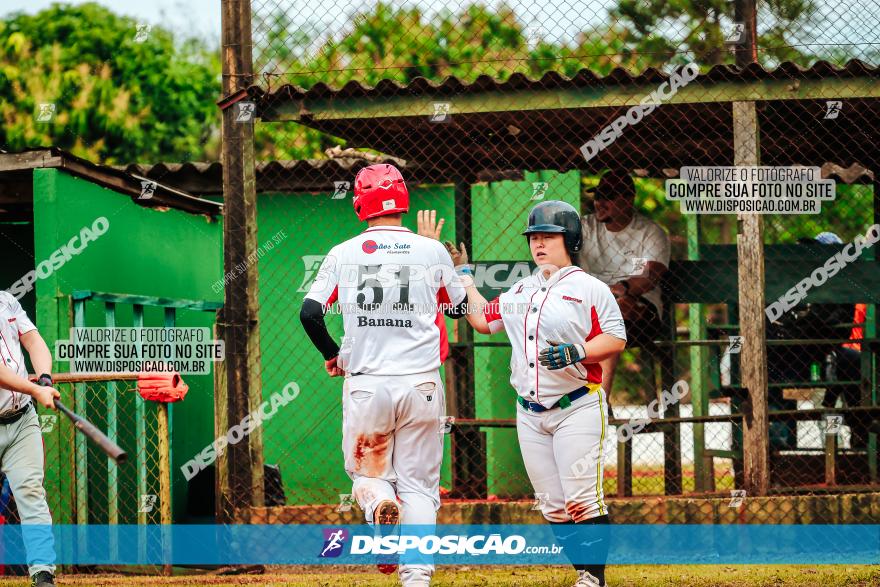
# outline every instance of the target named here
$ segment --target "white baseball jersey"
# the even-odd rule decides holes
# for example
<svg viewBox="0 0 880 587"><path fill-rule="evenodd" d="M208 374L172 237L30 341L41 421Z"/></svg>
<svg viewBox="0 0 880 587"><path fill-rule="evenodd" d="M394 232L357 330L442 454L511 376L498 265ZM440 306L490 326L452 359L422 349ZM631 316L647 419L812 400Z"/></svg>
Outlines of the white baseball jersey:
<svg viewBox="0 0 880 587"><path fill-rule="evenodd" d="M583 343L604 332L626 341L624 322L619 307L608 286L574 265L557 270L548 280L542 272L519 281L509 290L490 302L484 312L491 332L506 330L512 346L511 365L511 384L524 399L551 407L563 396L587 384L602 384L602 370L598 363L584 365L579 363L557 370L550 370L540 365L537 358L540 351L554 343Z"/></svg>
<svg viewBox="0 0 880 587"><path fill-rule="evenodd" d="M635 214L629 225L620 231L614 232L610 231L592 215L582 216L583 246L579 254L578 264L586 271L609 286L634 276L642 276L646 261L654 261L668 267L670 260L670 244L668 235L658 224L639 214ZM658 309L658 314L662 312L662 301L659 286L641 295Z"/></svg>
<svg viewBox="0 0 880 587"><path fill-rule="evenodd" d="M20 376L27 378L28 373L20 343L20 336L37 328L28 317L18 301L13 295L5 291L0 291L0 362ZM0 413L18 409L24 406L31 400L31 396L0 388Z"/></svg>
<svg viewBox="0 0 880 587"><path fill-rule="evenodd" d="M334 247L326 257L306 298L317 301L328 308L335 302L343 316L344 336L339 356L342 367L350 374L399 375L429 372L438 368L448 354L448 344L441 304L459 305L467 296L455 273L449 253L439 241L418 235L403 227L391 226L376 226L368 229L361 234Z"/></svg>

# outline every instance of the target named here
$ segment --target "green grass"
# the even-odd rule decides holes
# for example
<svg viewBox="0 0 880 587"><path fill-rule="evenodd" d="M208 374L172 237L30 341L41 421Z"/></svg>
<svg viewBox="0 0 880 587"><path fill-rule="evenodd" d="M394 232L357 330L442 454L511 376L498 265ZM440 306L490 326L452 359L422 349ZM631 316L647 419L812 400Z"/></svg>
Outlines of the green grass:
<svg viewBox="0 0 880 587"><path fill-rule="evenodd" d="M880 566L656 566L619 566L610 568L607 577L609 587L667 587L676 586L699 587L797 587L880 586ZM273 573L261 575L216 576L203 574L173 577L126 577L118 575L67 575L60 578L59 585L123 587L170 585L209 585L218 587L245 585L280 587L391 587L398 585L396 577L386 577L369 568L350 570L344 568L322 569L311 567L298 573ZM570 587L576 578L570 567L472 567L440 568L435 577L432 587ZM2 587L23 587L29 583L20 579L0 579Z"/></svg>

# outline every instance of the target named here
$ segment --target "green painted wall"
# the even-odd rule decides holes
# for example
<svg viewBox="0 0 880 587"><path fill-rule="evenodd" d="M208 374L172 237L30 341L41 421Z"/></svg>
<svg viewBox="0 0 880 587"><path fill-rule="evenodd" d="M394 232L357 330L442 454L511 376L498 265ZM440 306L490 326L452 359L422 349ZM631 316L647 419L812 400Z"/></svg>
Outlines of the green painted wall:
<svg viewBox="0 0 880 587"><path fill-rule="evenodd" d="M351 493L351 483L344 471L341 449L341 379L327 377L323 367L323 359L308 339L299 321L299 313L306 291L299 291L306 275L305 257L325 255L333 246L362 232L367 225L357 221L350 198L334 200L327 194L262 194L258 201L258 244L264 243L282 230L287 236L259 263L261 313L260 320L264 398L281 389L289 382L296 382L301 388L300 396L273 419L265 423L264 439L266 462L280 465L289 504L337 502L338 494ZM411 213L404 216L404 225L416 231L416 210L432 208L448 220L444 233L454 237L453 191L451 187L417 187L411 190ZM340 342L342 334L342 321L340 315L328 315L327 322L331 334ZM444 468L443 482L448 485L448 456ZM452 321L447 320L447 331L452 333Z"/></svg>
<svg viewBox="0 0 880 587"><path fill-rule="evenodd" d="M79 290L222 302L222 290L216 294L211 287L222 275L222 223L176 210L159 211L137 205L128 197L54 169L34 170L34 240L35 264L46 258L101 215L109 219L109 230L49 277L37 282L37 325L51 347L58 337L67 338L72 321L70 293ZM172 463L173 508L176 521L181 521L185 506L186 484L179 467L211 441L213 436L213 376L185 376L191 390L184 401L173 406ZM178 325L183 326L213 326L214 313L178 310ZM87 306L87 326L104 325L103 305L91 302ZM162 311L147 308L144 320L147 326L162 326ZM116 324L124 326L131 325L131 308L119 305ZM61 469L58 483L69 483ZM55 367L67 371L68 363L59 363ZM94 473L100 477L101 465L97 462ZM123 511L130 511L132 504L125 503ZM132 454L135 447L123 445ZM134 438L120 437L128 443Z"/></svg>

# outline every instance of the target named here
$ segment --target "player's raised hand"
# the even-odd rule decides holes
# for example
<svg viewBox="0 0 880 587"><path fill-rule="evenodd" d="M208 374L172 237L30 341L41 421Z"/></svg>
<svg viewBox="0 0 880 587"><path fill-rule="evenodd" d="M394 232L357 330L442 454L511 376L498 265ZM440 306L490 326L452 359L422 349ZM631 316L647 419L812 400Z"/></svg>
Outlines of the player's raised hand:
<svg viewBox="0 0 880 587"><path fill-rule="evenodd" d="M458 250L453 243L449 241L445 241L445 245L451 257L454 267L458 267L469 263L469 259L465 244L461 242Z"/></svg>
<svg viewBox="0 0 880 587"><path fill-rule="evenodd" d="M441 218L438 222L436 218L437 214L437 210L419 210L417 213L417 230L418 234L436 240L440 240L440 236L441 230L446 220Z"/></svg>

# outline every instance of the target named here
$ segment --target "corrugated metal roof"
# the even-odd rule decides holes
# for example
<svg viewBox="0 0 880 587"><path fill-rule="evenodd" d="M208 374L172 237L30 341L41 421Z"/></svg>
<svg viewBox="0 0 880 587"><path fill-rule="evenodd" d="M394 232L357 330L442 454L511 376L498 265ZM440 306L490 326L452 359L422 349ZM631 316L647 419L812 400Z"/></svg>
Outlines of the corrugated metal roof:
<svg viewBox="0 0 880 587"><path fill-rule="evenodd" d="M420 174L418 165L411 165L399 159L387 157L377 160L361 158L344 157L328 159L293 160L258 162L256 169L256 186L258 192L322 192L333 191L335 181L353 181L355 175L361 168L378 163L390 163L402 169L410 181L421 183L429 179ZM181 163L131 164L124 167L126 172L169 184L191 193L206 195L217 195L222 193L222 164L218 162L205 163Z"/></svg>
<svg viewBox="0 0 880 587"><path fill-rule="evenodd" d="M616 68L605 76L599 76L589 69L583 69L570 78L551 70L536 80L522 73L515 73L505 80L498 80L486 75L481 75L471 82L465 82L452 75L441 82L433 82L423 77L417 77L405 84L386 79L372 87L353 80L338 89L320 82L307 89L289 84L267 91L256 85L248 87L248 94L259 101L341 98L408 96L424 94L439 95L460 95L469 93L584 88L597 86L658 84L668 79L670 75L655 68L649 68L635 76L624 68ZM765 68L758 64L751 64L743 68L733 65L717 65L697 77L696 81L711 83L734 81L801 79L819 79L832 76L837 78L873 76L880 76L880 68L870 66L859 60L851 60L842 67L837 67L826 61L819 61L807 68L791 62L785 62L772 69Z"/></svg>
<svg viewBox="0 0 880 587"><path fill-rule="evenodd" d="M874 169L880 132L880 70L855 59L841 68L822 61L805 68L789 62L774 68L718 66L701 75L637 123L616 134L616 140L587 160L580 149L670 76L653 68L636 75L619 68L603 78L586 69L570 78L551 71L536 81L519 73L502 82L483 76L467 84L453 76L438 84L419 77L406 84L385 80L371 87L353 81L338 89L320 84L306 90L288 85L268 92L255 86L248 89L265 121L293 121L347 141L350 147L367 148L418 163L422 174L436 182L477 181L486 173L492 176L509 169L566 171L576 169L592 174L616 165L647 170L652 177L663 177L663 169L685 166L733 165L733 102L757 100L762 164L771 165L821 165L828 162L847 168L857 163ZM448 97L455 104L444 124L434 123L429 112L431 102ZM828 100L845 100L841 116L826 121Z"/></svg>
<svg viewBox="0 0 880 587"><path fill-rule="evenodd" d="M290 193L329 192L333 190L335 181L351 181L361 167L377 162L354 158L343 159L274 161L257 163L257 191L263 193ZM206 163L158 163L153 165L131 164L124 168L128 172L162 181L166 184L195 194L218 195L222 194L222 165L218 162ZM838 183L872 183L875 175L862 165L854 164L847 168L831 163L821 165L823 177L835 179ZM427 177L418 165L402 163L398 160L387 158L380 162L393 164L399 167L410 185L429 183L450 183L451 179L440 177ZM476 174L475 181L486 182L505 180L523 181L523 170L485 170ZM663 169L657 177L661 179L678 178L679 169ZM633 169L633 175L637 177L652 177L651 169Z"/></svg>
<svg viewBox="0 0 880 587"><path fill-rule="evenodd" d="M21 186L13 190L16 202L20 207L26 203L29 207L33 197L30 171L36 168L60 168L72 174L129 196L133 202L144 207L157 208L174 208L191 213L212 216L222 214L222 204L208 200L202 199L163 182L149 178L140 177L136 174L115 167L95 164L54 147L29 149L13 153L0 153L0 183L7 182ZM145 198L142 183L146 178L155 183L150 197Z"/></svg>
<svg viewBox="0 0 880 587"><path fill-rule="evenodd" d="M842 167L833 163L827 163L821 166L823 177L834 179L839 182L848 184L861 183L873 183L875 178L874 172L858 164L854 164L847 168Z"/></svg>

